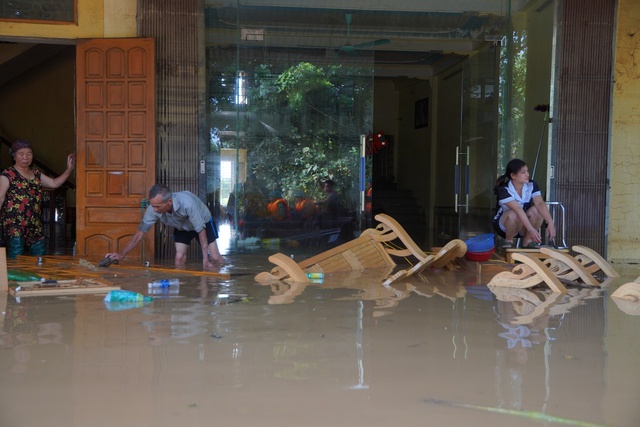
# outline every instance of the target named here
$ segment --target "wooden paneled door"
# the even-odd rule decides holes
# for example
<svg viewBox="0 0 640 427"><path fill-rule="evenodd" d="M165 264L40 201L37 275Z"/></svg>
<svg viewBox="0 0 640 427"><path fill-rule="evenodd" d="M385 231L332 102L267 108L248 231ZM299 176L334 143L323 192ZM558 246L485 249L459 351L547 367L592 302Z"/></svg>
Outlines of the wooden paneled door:
<svg viewBox="0 0 640 427"><path fill-rule="evenodd" d="M77 127L77 256L102 257L107 253L121 250L135 232L141 219L143 202L148 196L148 190L155 182L155 84L154 39L131 38L127 39L92 39L78 42L76 55ZM142 259L143 249L146 258L153 255L153 236L150 232L139 246L128 255L128 259Z"/></svg>

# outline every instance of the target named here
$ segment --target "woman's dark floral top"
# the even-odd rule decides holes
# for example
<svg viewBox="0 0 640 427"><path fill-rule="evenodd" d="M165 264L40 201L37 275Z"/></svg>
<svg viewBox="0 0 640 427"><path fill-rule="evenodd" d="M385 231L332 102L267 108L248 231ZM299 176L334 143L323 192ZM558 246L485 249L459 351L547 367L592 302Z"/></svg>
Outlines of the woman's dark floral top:
<svg viewBox="0 0 640 427"><path fill-rule="evenodd" d="M2 223L5 237L10 238L15 237L24 238L27 245L31 245L44 237L41 215L41 202L42 198L41 181L41 173L33 167L34 179L28 179L22 176L14 167L10 167L2 172L1 174L9 179L9 187L7 191L5 201L2 207Z"/></svg>

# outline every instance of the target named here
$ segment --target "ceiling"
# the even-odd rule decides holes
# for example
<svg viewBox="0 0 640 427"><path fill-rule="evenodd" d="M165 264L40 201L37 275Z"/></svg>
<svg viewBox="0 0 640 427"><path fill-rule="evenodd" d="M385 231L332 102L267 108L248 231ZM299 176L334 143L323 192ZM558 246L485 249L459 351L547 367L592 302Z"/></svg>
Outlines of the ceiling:
<svg viewBox="0 0 640 427"><path fill-rule="evenodd" d="M337 58L341 61L357 61L364 57L374 61L377 76L390 76L429 77L437 74L481 50L488 45L500 42L506 34L506 17L510 1L511 12L539 7L554 0L438 0L372 0L366 1L306 0L304 8L298 5L302 2L290 0L246 0L240 5L206 0L207 45L234 51L239 47L245 52L269 50L269 56L281 55L322 58ZM402 4L402 11L398 11L398 4Z"/></svg>
<svg viewBox="0 0 640 427"><path fill-rule="evenodd" d="M403 76L425 78L436 75L477 52L487 45L499 42L505 36L506 14L524 10L539 11L557 0L365 0L269 0L243 0L241 5L236 1L205 0L206 44L224 49L234 56L238 46L247 54L273 57L282 56L346 62L375 62L376 76ZM0 84L58 52L62 47L55 45L7 41L0 44ZM398 11L398 4L402 4L402 10Z"/></svg>

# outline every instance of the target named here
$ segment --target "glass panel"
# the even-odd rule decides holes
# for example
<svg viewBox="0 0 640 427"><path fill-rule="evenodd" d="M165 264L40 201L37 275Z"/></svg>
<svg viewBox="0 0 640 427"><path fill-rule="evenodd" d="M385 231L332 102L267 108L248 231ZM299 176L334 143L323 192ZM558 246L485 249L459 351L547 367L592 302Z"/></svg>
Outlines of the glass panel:
<svg viewBox="0 0 640 427"><path fill-rule="evenodd" d="M0 19L15 20L42 21L75 22L75 0L57 0L53 1L49 0L33 1L9 1L5 0L0 3Z"/></svg>
<svg viewBox="0 0 640 427"><path fill-rule="evenodd" d="M544 193L549 179L548 168L550 108L550 100L553 89L552 81L555 10L556 1L546 2L536 8L525 9L514 14L510 22L512 23L508 48L503 49L500 65L501 93L500 114L502 118L500 131L501 135L496 175L502 174L507 163L513 158L520 158L527 162L532 173L531 179L535 179Z"/></svg>
<svg viewBox="0 0 640 427"><path fill-rule="evenodd" d="M496 155L495 144L498 126L497 69L500 48L498 43L469 59L463 70L461 143L458 150L457 174L460 178L458 190L459 232L459 237L463 239L491 232L491 214L495 199L492 189L495 181L494 170L492 166L496 164Z"/></svg>
<svg viewBox="0 0 640 427"><path fill-rule="evenodd" d="M314 46L313 34L304 29L304 20L346 19L335 25L346 31L348 14L332 12L307 14L302 10L296 10L296 26L279 21L285 14L269 14L270 8L211 7L207 11L207 56L210 138L210 162L218 163L207 169L214 172L207 180L208 194L218 194L228 223L219 225L231 235L231 248L275 244L306 248L336 244L354 238L361 220L363 184L370 171L362 172L361 145L372 126L373 90L373 56L371 51L357 49L357 44L342 47ZM287 37L296 47L286 49L266 46L265 37ZM261 14L262 28L250 28L257 14Z"/></svg>

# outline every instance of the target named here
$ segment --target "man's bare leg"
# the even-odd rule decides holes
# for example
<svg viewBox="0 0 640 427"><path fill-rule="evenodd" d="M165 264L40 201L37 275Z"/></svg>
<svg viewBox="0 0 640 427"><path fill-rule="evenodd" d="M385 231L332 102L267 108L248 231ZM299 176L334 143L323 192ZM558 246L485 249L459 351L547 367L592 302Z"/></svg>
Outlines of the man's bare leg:
<svg viewBox="0 0 640 427"><path fill-rule="evenodd" d="M178 267L182 268L186 265L186 261L187 257L186 255L188 247L189 246L182 243L175 242L175 246L176 252L175 257L175 261L176 267Z"/></svg>
<svg viewBox="0 0 640 427"><path fill-rule="evenodd" d="M209 255L212 261L218 263L224 263L225 261L223 257L221 255L218 248L217 243L218 242L214 241L208 245L208 249Z"/></svg>

